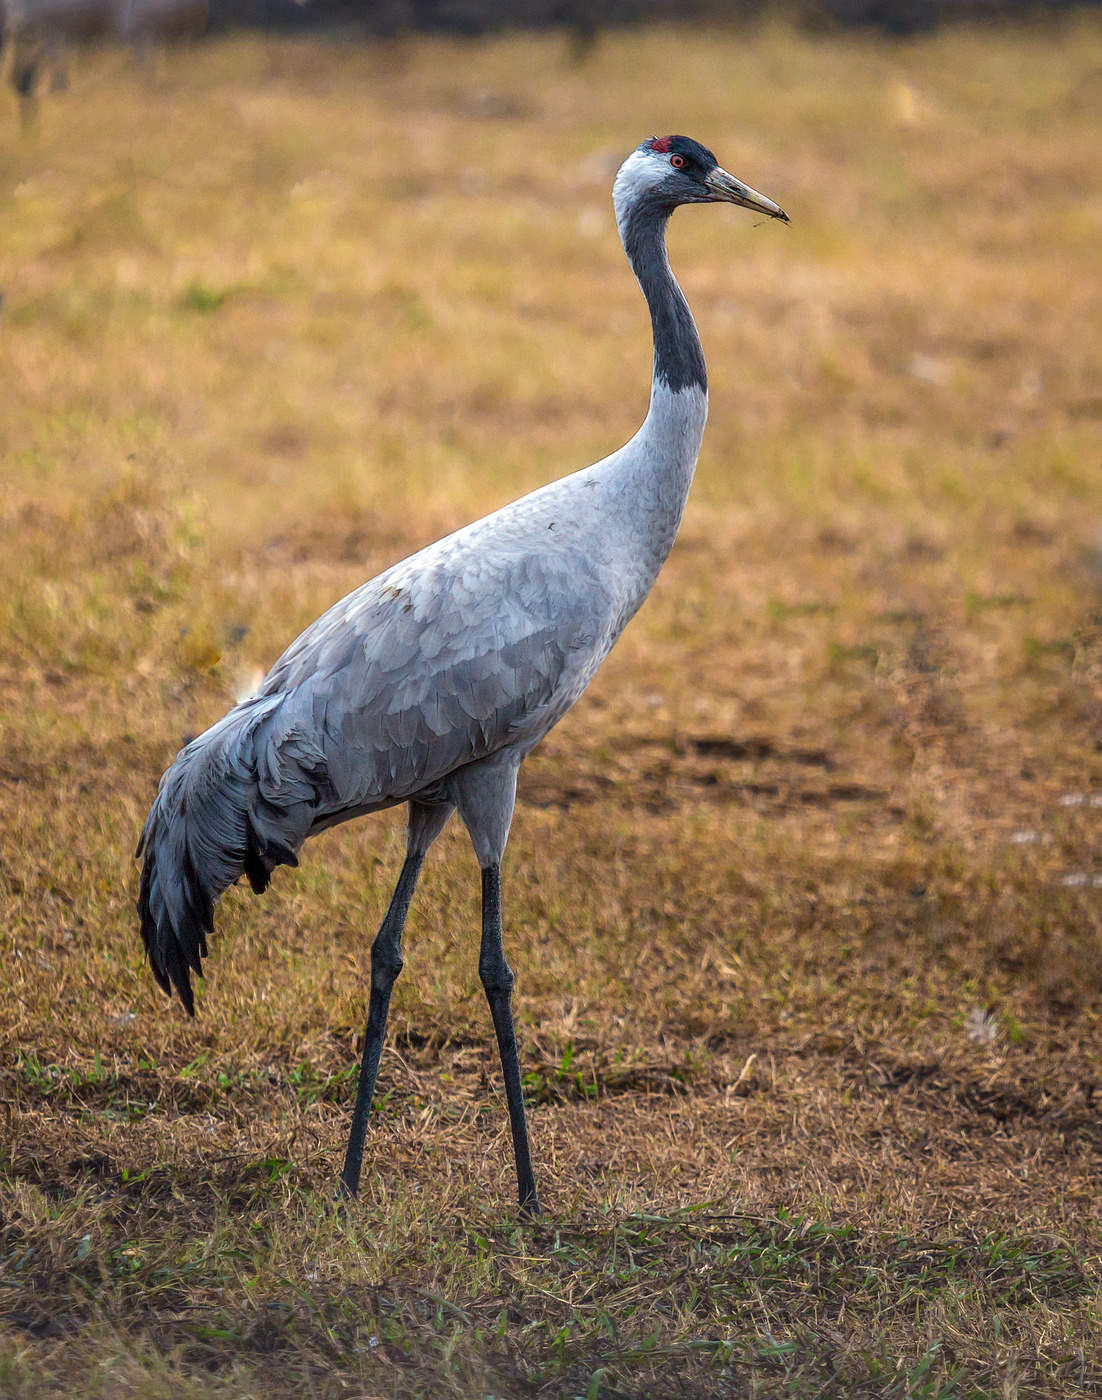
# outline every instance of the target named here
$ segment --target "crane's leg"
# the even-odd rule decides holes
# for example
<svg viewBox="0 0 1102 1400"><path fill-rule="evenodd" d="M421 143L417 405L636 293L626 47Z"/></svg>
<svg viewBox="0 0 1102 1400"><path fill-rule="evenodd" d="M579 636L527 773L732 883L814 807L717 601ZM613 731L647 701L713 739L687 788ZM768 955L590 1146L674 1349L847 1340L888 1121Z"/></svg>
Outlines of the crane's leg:
<svg viewBox="0 0 1102 1400"><path fill-rule="evenodd" d="M365 1137L375 1086L393 986L403 966L401 939L410 904L425 856L454 809L451 805L433 805L411 802L406 856L393 896L371 949L371 981L368 1016L361 1067L346 1156L340 1180L340 1193L353 1199L358 1195Z"/></svg>
<svg viewBox="0 0 1102 1400"><path fill-rule="evenodd" d="M531 1215L540 1215L540 1208L532 1165L511 999L514 975L505 957L502 938L500 887L500 865L496 863L482 869L482 934L479 963L479 973L489 1004L496 1034L504 1078L517 1173L519 1202L522 1212Z"/></svg>
<svg viewBox="0 0 1102 1400"><path fill-rule="evenodd" d="M491 1010L504 1077L517 1172L520 1208L526 1214L539 1215L540 1209L531 1158L511 1000L514 976L505 956L502 938L500 868L513 813L519 755L506 753L460 771L451 778L451 793L471 836L482 873L482 935L478 970Z"/></svg>

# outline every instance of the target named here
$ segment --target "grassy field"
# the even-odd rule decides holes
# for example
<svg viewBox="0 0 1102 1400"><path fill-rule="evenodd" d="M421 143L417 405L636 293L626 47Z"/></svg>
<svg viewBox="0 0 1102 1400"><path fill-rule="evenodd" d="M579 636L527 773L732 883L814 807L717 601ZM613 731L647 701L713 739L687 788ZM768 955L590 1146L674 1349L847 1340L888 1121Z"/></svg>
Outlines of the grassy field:
<svg viewBox="0 0 1102 1400"><path fill-rule="evenodd" d="M1102 1394L1102 498L1102 23L950 34L908 44L662 30L611 37L580 67L558 37L351 47L236 40L194 48L150 75L119 54L88 55L22 134L12 97L0 109L0 529L0 1085L0 1395L224 1399L284 1397L1082 1397ZM359 1206L332 1208L365 1013L369 943L402 855L400 811L327 834L262 899L228 894L195 1023L156 992L137 944L133 845L162 768L319 610L407 550L621 444L644 414L651 357L645 311L614 234L607 187L619 159L644 135L690 133L793 216L788 230L731 210L684 210L670 247L705 338L712 378L711 424L680 541L651 599L582 702L526 766L506 869L507 929L545 1219L519 1224L496 1052L476 971L478 871L461 830L438 843L411 916Z"/></svg>

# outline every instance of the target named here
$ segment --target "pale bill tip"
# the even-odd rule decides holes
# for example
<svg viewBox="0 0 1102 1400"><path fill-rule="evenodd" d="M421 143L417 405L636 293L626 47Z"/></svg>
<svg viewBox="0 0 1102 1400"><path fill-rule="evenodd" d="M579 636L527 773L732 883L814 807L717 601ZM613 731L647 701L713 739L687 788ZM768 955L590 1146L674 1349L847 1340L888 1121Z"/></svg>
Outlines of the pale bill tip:
<svg viewBox="0 0 1102 1400"><path fill-rule="evenodd" d="M706 184L720 199L767 215L787 223L789 219L785 211L771 199L743 183L718 166L707 178Z"/></svg>

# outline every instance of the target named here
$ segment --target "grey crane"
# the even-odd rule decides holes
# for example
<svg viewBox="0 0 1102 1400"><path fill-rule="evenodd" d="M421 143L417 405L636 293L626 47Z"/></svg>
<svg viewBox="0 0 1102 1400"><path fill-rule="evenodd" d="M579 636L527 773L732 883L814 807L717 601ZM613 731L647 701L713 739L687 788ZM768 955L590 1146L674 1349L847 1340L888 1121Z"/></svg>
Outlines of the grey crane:
<svg viewBox="0 0 1102 1400"><path fill-rule="evenodd" d="M372 946L369 1008L358 1087L340 1185L350 1198L358 1193L364 1144L393 986L403 966L400 940L425 853L457 809L482 867L482 922L479 973L489 1003L503 1070L522 1212L538 1214L511 1003L514 979L502 942L500 866L510 829L520 762L576 701L649 591L674 542L699 454L707 411L706 368L692 315L669 266L664 230L676 206L727 201L788 222L779 206L721 169L710 151L684 135L645 140L623 163L613 184L614 209L626 256L649 304L655 348L649 413L635 437L606 459L545 486L401 561L336 603L293 642L252 695L182 750L163 776L137 851L144 857L138 906L144 943L158 984L195 1014L190 972L200 973L217 897L243 874L262 893L277 865L294 865L307 837L359 815L408 802L407 852L391 901Z"/></svg>

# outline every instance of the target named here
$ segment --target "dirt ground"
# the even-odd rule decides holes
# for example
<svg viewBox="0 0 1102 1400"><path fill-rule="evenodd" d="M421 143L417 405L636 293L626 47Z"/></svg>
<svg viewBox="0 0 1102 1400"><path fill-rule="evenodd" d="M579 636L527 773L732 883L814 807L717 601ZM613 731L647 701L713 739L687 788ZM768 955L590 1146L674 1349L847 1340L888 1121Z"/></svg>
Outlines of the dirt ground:
<svg viewBox="0 0 1102 1400"><path fill-rule="evenodd" d="M1102 972L1102 287L1098 275L1102 24L1083 19L1043 29L957 30L905 44L758 31L618 33L578 65L561 37L348 45L227 39L140 68L122 53L86 54L22 134L11 98L0 166L0 950L0 1103L0 1395L7 1397L374 1397L1093 1396L1102 1393L1099 1212ZM506 925L544 1218L520 1222L496 1052L477 974L478 873L464 834L450 829L433 851L411 915L358 1205L333 1205L365 1016L369 943L401 861L401 812L319 837L263 897L226 895L194 1023L154 988L136 936L134 843L161 771L331 601L407 551L624 442L645 412L650 355L645 311L616 241L607 192L617 162L641 137L673 127L708 143L728 168L789 209L790 230L715 209L679 213L670 250L706 342L712 388L710 428L681 536L657 588L583 700L526 765L505 872Z"/></svg>

